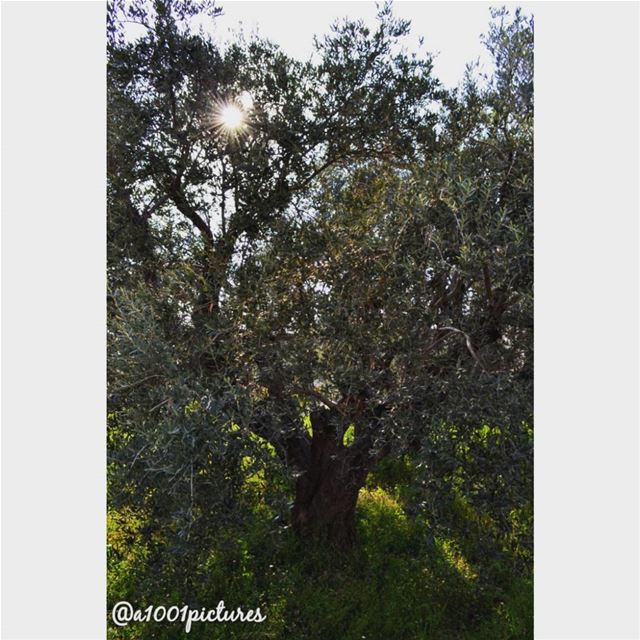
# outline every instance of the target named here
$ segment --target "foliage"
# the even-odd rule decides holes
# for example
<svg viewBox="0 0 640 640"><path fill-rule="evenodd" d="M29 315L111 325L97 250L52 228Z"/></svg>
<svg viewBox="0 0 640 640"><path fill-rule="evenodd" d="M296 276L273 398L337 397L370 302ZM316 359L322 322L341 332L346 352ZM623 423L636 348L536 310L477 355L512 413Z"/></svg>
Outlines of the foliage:
<svg viewBox="0 0 640 640"><path fill-rule="evenodd" d="M268 619L260 625L231 625L195 624L189 635L196 638L332 638L380 640L399 637L409 640L524 640L532 638L532 589L530 573L521 573L509 552L498 558L479 553L474 532L452 534L421 518L408 518L400 502L380 488L362 491L357 517L361 543L352 555L339 557L324 547L302 546L290 532L274 525L269 510L257 505L250 518L232 530L212 548L201 551L200 563L187 576L160 545L155 557L135 534L135 519L127 517L134 541L123 539L122 527L112 523L109 557L110 572L109 601L127 599L141 606L162 601L168 605L188 602L192 607L213 606L222 598L228 606L261 606ZM112 639L174 638L180 632L178 624L140 624L108 631Z"/></svg>
<svg viewBox="0 0 640 640"><path fill-rule="evenodd" d="M520 12L495 11L485 42L495 61L495 72L483 77L471 66L458 90L446 91L433 76L430 55L409 55L400 44L410 25L394 17L389 4L380 9L376 31L346 18L316 43L316 56L307 61L292 60L270 41L240 37L223 50L195 26L204 13L214 20L218 8L210 3L135 0L109 3L108 92L108 221L110 598L207 604L219 599L269 603L270 622L255 633L270 637L390 637L379 610L408 638L528 638L531 551L533 304L533 22ZM359 545L332 567L322 537L344 550L358 539ZM230 107L240 114L240 126L226 125L221 114ZM134 38L126 27L133 21L143 30ZM224 628L225 638L249 631ZM131 639L152 632L130 629Z"/></svg>

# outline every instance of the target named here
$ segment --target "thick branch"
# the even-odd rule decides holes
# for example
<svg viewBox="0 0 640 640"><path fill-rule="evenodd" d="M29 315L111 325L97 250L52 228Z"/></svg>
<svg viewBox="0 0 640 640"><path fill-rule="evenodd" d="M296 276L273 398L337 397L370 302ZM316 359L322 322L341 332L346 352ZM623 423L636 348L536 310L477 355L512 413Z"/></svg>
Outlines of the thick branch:
<svg viewBox="0 0 640 640"><path fill-rule="evenodd" d="M213 234L209 226L188 201L181 188L179 180L175 179L168 187L167 192L177 208L187 219L191 221L201 234L206 244L209 248L213 248Z"/></svg>
<svg viewBox="0 0 640 640"><path fill-rule="evenodd" d="M302 469L307 469L310 460L311 442L309 437L298 429L283 433L282 426L271 415L266 413L254 416L249 425L249 429L257 435L263 438L274 447L279 457L285 462Z"/></svg>

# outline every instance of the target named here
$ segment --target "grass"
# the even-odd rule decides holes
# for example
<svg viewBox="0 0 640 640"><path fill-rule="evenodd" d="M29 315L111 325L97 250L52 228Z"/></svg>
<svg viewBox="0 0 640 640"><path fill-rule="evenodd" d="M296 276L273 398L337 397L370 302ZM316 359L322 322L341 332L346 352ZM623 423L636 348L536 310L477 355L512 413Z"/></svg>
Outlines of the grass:
<svg viewBox="0 0 640 640"><path fill-rule="evenodd" d="M141 521L129 512L111 513L109 520L109 605L125 599L141 609L151 604L214 608L221 598L228 607L260 608L268 619L260 624L219 624L195 623L188 637L196 639L389 640L526 640L532 637L532 580L514 559L517 554L487 547L486 539L471 532L459 537L436 531L423 517L408 518L399 498L389 491L372 485L362 490L358 504L358 548L350 555L298 543L289 530L273 520L273 513L263 504L257 504L250 520L231 532L200 558L178 560L164 548L161 538L143 541ZM168 640L184 636L180 623L141 623L119 628L109 623L109 640ZM468 505L458 505L459 517L476 520L477 527L487 527L486 516L476 516Z"/></svg>

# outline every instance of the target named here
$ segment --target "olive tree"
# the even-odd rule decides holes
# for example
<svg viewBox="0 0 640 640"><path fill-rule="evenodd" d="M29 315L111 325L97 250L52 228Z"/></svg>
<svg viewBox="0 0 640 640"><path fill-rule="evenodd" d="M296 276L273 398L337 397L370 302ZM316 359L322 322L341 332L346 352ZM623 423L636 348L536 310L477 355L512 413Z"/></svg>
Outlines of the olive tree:
<svg viewBox="0 0 640 640"><path fill-rule="evenodd" d="M139 505L190 540L242 509L242 482L251 464L284 467L295 486L290 519L297 533L347 547L355 540L355 501L368 473L380 459L422 449L441 424L518 424L531 418L532 171L532 27L518 12L512 21L499 13L486 41L497 62L494 76L477 80L470 71L459 91L446 93L432 75L431 57L408 54L399 44L410 27L383 6L374 32L358 21L342 20L316 46L316 55L305 63L289 58L270 42L240 37L222 49L192 23L206 10L215 21L216 6L158 0L152 3L110 4L108 152L110 481L112 500ZM125 25L138 22L144 33L132 39Z"/></svg>

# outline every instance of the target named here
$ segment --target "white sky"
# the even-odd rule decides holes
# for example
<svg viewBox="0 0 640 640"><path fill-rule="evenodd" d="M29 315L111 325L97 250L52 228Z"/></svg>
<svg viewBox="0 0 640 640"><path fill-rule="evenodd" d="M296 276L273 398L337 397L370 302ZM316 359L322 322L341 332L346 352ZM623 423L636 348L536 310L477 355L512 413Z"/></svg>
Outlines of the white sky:
<svg viewBox="0 0 640 640"><path fill-rule="evenodd" d="M221 0L220 5L225 13L214 20L214 34L222 41L228 40L234 32L241 28L247 33L255 31L276 43L291 56L307 59L312 51L313 35L326 33L335 19L343 17L360 18L373 27L376 22L376 4L371 0L353 0L347 1L327 0L293 1ZM434 73L446 86L453 87L461 80L467 63L479 58L485 69L488 64L488 57L479 38L480 34L486 32L490 18L489 8L497 3L475 2L441 2L400 0L393 3L394 15L411 20L411 35L404 39L408 50L417 50L419 36L424 36L424 50L438 54L434 62Z"/></svg>

